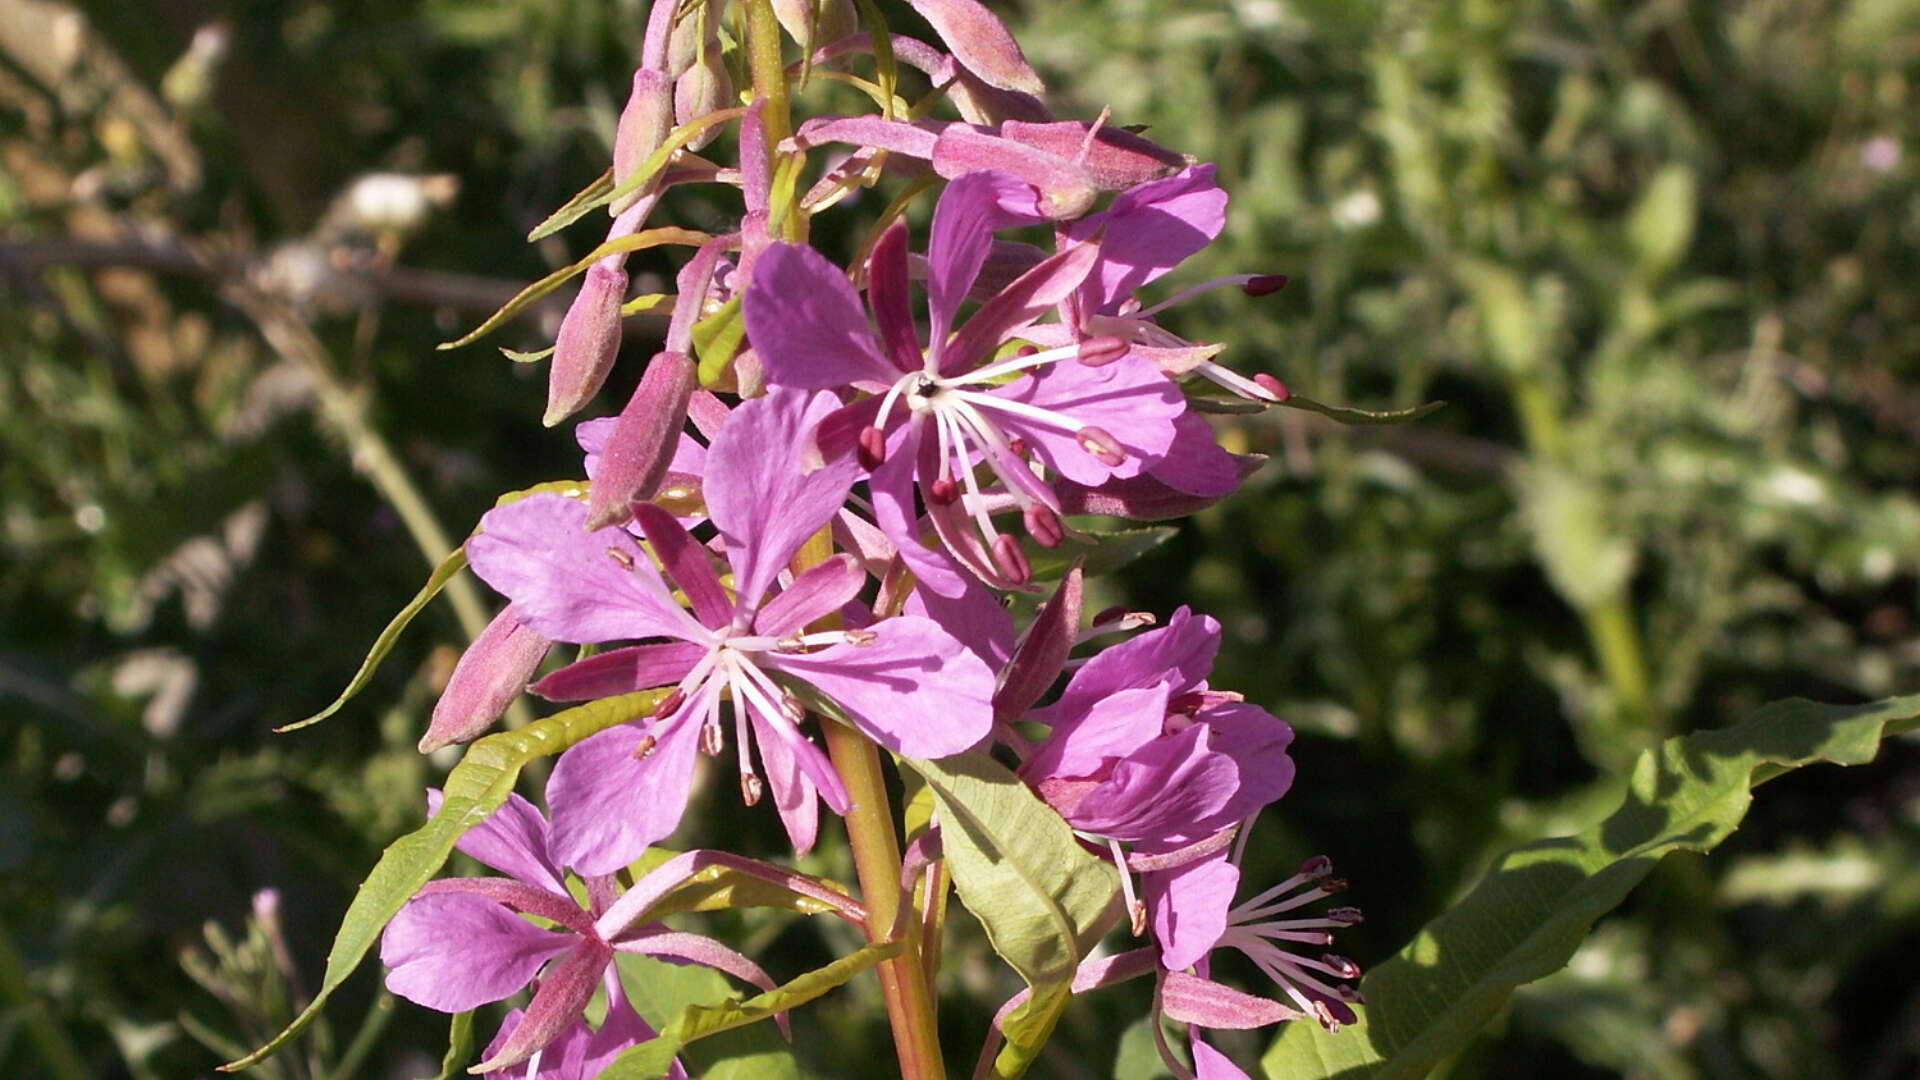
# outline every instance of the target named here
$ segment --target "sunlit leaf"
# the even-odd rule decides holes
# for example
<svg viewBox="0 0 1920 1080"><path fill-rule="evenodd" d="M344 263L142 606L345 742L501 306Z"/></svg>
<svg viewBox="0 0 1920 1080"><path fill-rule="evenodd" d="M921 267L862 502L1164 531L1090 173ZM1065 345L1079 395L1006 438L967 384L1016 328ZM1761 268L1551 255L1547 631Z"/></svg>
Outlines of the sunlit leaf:
<svg viewBox="0 0 1920 1080"><path fill-rule="evenodd" d="M667 244L697 247L711 239L706 233L674 227L662 227L638 232L606 241L579 260L540 279L522 290L473 330L460 338L437 345L438 350L456 349L479 339L513 318L575 276L584 272L596 262L608 255L633 252Z"/></svg>
<svg viewBox="0 0 1920 1080"><path fill-rule="evenodd" d="M1396 410L1371 410L1327 404L1295 394L1280 404L1285 406L1318 413L1350 425L1376 425L1406 422L1425 418L1446 405L1445 401L1433 401L1409 408Z"/></svg>
<svg viewBox="0 0 1920 1080"><path fill-rule="evenodd" d="M1504 1006L1515 988L1550 974L1565 965L1598 918L1617 906L1662 857L1674 851L1708 852L1736 829L1751 803L1751 788L1786 771L1815 762L1858 764L1874 759L1882 737L1920 726L1920 695L1855 706L1822 705L1798 699L1773 703L1734 727L1673 738L1639 757L1620 808L1598 824L1571 836L1537 840L1507 853L1467 897L1429 924L1408 946L1369 973L1359 987L1367 1001L1358 1024L1331 1034L1308 1022L1289 1023L1262 1062L1270 1077L1352 1079L1423 1078L1440 1061L1463 1048Z"/></svg>

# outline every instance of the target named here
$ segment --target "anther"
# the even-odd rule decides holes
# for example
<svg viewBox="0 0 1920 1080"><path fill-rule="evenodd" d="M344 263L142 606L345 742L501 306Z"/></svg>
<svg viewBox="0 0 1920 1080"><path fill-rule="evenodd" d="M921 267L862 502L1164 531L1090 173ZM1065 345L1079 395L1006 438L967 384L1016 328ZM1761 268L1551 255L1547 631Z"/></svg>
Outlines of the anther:
<svg viewBox="0 0 1920 1080"><path fill-rule="evenodd" d="M607 547L604 552L624 569L631 570L635 564L633 557L628 553L616 547Z"/></svg>
<svg viewBox="0 0 1920 1080"><path fill-rule="evenodd" d="M928 486L927 493L928 499L938 505L945 506L952 505L959 497L959 489L952 479L941 477L936 479Z"/></svg>
<svg viewBox="0 0 1920 1080"><path fill-rule="evenodd" d="M992 542L991 552L995 563L1000 572L1015 583L1024 585L1030 580L1031 570L1027 559L1018 542L1009 534L999 534Z"/></svg>
<svg viewBox="0 0 1920 1080"><path fill-rule="evenodd" d="M863 629L850 629L843 632L843 639L848 644L856 646L869 646L877 641L877 633L871 630Z"/></svg>
<svg viewBox="0 0 1920 1080"><path fill-rule="evenodd" d="M701 735L701 751L709 756L717 756L724 748L724 732L718 722L704 724Z"/></svg>
<svg viewBox="0 0 1920 1080"><path fill-rule="evenodd" d="M1329 876L1332 871L1332 864L1330 858L1324 855L1316 855L1307 859L1301 864L1298 873L1309 878L1320 878Z"/></svg>
<svg viewBox="0 0 1920 1080"><path fill-rule="evenodd" d="M1346 879L1329 877L1319 882L1317 886L1322 893L1329 895L1344 891L1349 887L1349 883Z"/></svg>
<svg viewBox="0 0 1920 1080"><path fill-rule="evenodd" d="M761 799L764 789L764 784L758 775L753 773L743 773L740 777L740 784L742 799L745 805L750 807L756 805Z"/></svg>
<svg viewBox="0 0 1920 1080"><path fill-rule="evenodd" d="M654 708L650 714L650 719L657 721L677 711L684 703L686 699L686 693L681 689L677 687L665 696Z"/></svg>
<svg viewBox="0 0 1920 1080"><path fill-rule="evenodd" d="M657 745L657 738L651 734L646 734L637 743L632 755L633 760L643 760L651 755Z"/></svg>
<svg viewBox="0 0 1920 1080"><path fill-rule="evenodd" d="M1342 926L1360 925L1365 920L1360 908L1348 906L1329 909L1324 917Z"/></svg>
<svg viewBox="0 0 1920 1080"><path fill-rule="evenodd" d="M1262 297L1278 291L1288 283L1289 277L1285 274L1256 275L1242 285L1243 292L1250 297Z"/></svg>
<svg viewBox="0 0 1920 1080"><path fill-rule="evenodd" d="M1096 426L1085 426L1076 433L1076 440L1083 450L1104 464L1113 467L1123 464L1126 459L1125 451L1113 436L1104 429Z"/></svg>
<svg viewBox="0 0 1920 1080"><path fill-rule="evenodd" d="M857 456L860 464L870 471L876 469L885 461L885 434L877 427L869 425L860 431L857 441Z"/></svg>
<svg viewBox="0 0 1920 1080"><path fill-rule="evenodd" d="M1082 365L1093 367L1105 366L1119 359L1127 353L1130 344L1124 339L1117 336L1102 336L1087 339L1079 344L1077 358Z"/></svg>
<svg viewBox="0 0 1920 1080"><path fill-rule="evenodd" d="M801 634L798 630L776 640L775 651L782 653L797 653L803 651L804 647Z"/></svg>
<svg viewBox="0 0 1920 1080"><path fill-rule="evenodd" d="M1291 394L1289 389L1275 377L1270 374L1262 372L1257 374L1252 378L1255 384L1272 396L1273 400L1277 402L1285 402L1290 398Z"/></svg>
<svg viewBox="0 0 1920 1080"><path fill-rule="evenodd" d="M1358 979L1362 973L1360 967L1352 960L1336 954L1327 953L1322 955L1321 961L1329 967L1342 979Z"/></svg>
<svg viewBox="0 0 1920 1080"><path fill-rule="evenodd" d="M1136 898L1130 906L1129 911L1131 931L1136 936L1143 934L1147 924L1147 909L1144 901Z"/></svg>
<svg viewBox="0 0 1920 1080"><path fill-rule="evenodd" d="M1017 457L1026 457L1030 446L1023 437L1015 435L1008 438L1008 450Z"/></svg>
<svg viewBox="0 0 1920 1080"><path fill-rule="evenodd" d="M1023 512L1023 519L1027 532L1038 543L1047 548L1057 547L1064 539L1064 529L1057 515L1048 507L1038 504L1031 504Z"/></svg>

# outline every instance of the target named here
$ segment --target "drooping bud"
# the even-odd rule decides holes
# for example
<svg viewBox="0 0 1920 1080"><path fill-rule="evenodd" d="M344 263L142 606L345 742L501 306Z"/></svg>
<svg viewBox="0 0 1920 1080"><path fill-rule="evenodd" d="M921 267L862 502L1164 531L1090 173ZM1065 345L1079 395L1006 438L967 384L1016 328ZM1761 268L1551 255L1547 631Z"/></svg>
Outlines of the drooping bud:
<svg viewBox="0 0 1920 1080"><path fill-rule="evenodd" d="M1253 277L1242 285L1243 292L1250 297L1260 297L1272 294L1285 287L1289 280L1287 274L1266 274Z"/></svg>
<svg viewBox="0 0 1920 1080"><path fill-rule="evenodd" d="M662 483L684 427L688 403L697 381L697 365L684 353L665 351L655 355L634 393L620 415L604 449L590 492L586 527L591 530L626 520L631 501L652 498Z"/></svg>
<svg viewBox="0 0 1920 1080"><path fill-rule="evenodd" d="M992 541L991 552L994 562L1000 573L1016 584L1023 585L1031 579L1031 567L1017 540L1009 534L999 534Z"/></svg>
<svg viewBox="0 0 1920 1080"><path fill-rule="evenodd" d="M862 467L870 471L877 469L884 462L886 454L885 441L885 433L878 427L870 425L860 429L857 444L857 457Z"/></svg>
<svg viewBox="0 0 1920 1080"><path fill-rule="evenodd" d="M427 753L451 744L468 742L484 733L526 687L553 643L521 623L512 604L494 618L463 654L433 711L428 730L419 742L420 752Z"/></svg>
<svg viewBox="0 0 1920 1080"><path fill-rule="evenodd" d="M1104 366L1118 360L1128 352L1129 344L1126 339L1115 336L1103 336L1088 339L1080 343L1076 359L1083 365L1091 367Z"/></svg>
<svg viewBox="0 0 1920 1080"><path fill-rule="evenodd" d="M1102 190L1121 190L1175 174L1193 163L1190 157L1175 152L1126 129L1103 125L1096 129L1084 121L1054 121L1037 123L1009 120L1001 125L1001 136L1076 162Z"/></svg>
<svg viewBox="0 0 1920 1080"><path fill-rule="evenodd" d="M632 175L665 141L673 126L674 110L674 81L661 71L644 67L635 72L632 91L619 119L614 141L612 177L616 187ZM645 193L646 184L609 204L610 213L616 216L633 204Z"/></svg>
<svg viewBox="0 0 1920 1080"><path fill-rule="evenodd" d="M1103 428L1091 425L1080 429L1076 434L1076 440L1080 447L1100 462L1111 467L1115 467L1125 462L1127 454L1115 438Z"/></svg>
<svg viewBox="0 0 1920 1080"><path fill-rule="evenodd" d="M549 394L543 422L549 428L582 407L601 388L617 356L621 338L621 308L629 279L624 269L612 267L603 261L589 268L580 289L563 320L550 363Z"/></svg>
<svg viewBox="0 0 1920 1080"><path fill-rule="evenodd" d="M703 51L698 59L676 80L674 92L674 115L676 123L682 124L735 103L735 89L731 74L721 60L719 47L717 42ZM699 151L718 137L724 125L713 125L687 144L688 150Z"/></svg>
<svg viewBox="0 0 1920 1080"><path fill-rule="evenodd" d="M1031 504L1023 512L1023 520L1028 533L1038 543L1047 548L1057 548L1065 537L1064 529L1057 515L1048 507L1038 504Z"/></svg>
<svg viewBox="0 0 1920 1080"><path fill-rule="evenodd" d="M911 6L932 25L948 49L961 64L992 87L1038 95L1045 92L1044 85L1027 61L1013 37L1001 20L977 0L910 0Z"/></svg>
<svg viewBox="0 0 1920 1080"><path fill-rule="evenodd" d="M663 17L673 19L665 51L664 68L667 75L677 79L694 66L703 50L719 53L719 36L725 0L706 0L683 11L676 10L687 7L679 0L656 0L656 6L675 10ZM643 53L643 64L655 66L646 59Z"/></svg>

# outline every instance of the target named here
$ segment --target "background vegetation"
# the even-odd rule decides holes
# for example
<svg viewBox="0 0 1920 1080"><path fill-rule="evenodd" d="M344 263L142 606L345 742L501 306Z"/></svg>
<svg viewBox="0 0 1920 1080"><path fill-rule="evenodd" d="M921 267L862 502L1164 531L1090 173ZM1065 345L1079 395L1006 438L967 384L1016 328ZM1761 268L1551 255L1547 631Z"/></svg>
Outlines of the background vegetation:
<svg viewBox="0 0 1920 1080"><path fill-rule="evenodd" d="M1180 308L1178 328L1318 399L1378 407L1450 403L1415 426L1354 429L1290 410L1235 422L1227 437L1273 457L1244 496L1198 518L1120 578L1106 601L1210 610L1230 631L1219 678L1297 724L1300 779L1257 836L1254 877L1330 853L1370 918L1342 947L1364 965L1389 955L1515 841L1581 827L1610 805L1631 755L1661 735L1721 726L1788 693L1851 702L1920 684L1920 4L1910 0L1106 0L1037 0L1001 7L1068 112L1113 114L1220 166L1235 199L1227 234L1191 273L1284 270L1295 283L1261 301L1217 294ZM0 1L0 741L0 1074L194 1076L273 1026L311 978L353 886L453 760L413 752L433 698L484 602L476 591L432 608L364 695L328 724L278 738L267 731L329 701L384 622L499 491L579 471L569 439L538 427L543 370L484 349L432 352L519 286L584 250L579 236L526 245L524 232L602 168L645 16L643 0L170 0L166 3ZM1920 1061L1920 748L1908 737L1867 768L1810 770L1766 787L1743 828L1716 856L1669 858L1562 972L1521 992L1494 1031L1448 1067L1452 1076L1910 1077ZM439 1018L386 1000L362 972L324 1031L274 1066L284 1077L425 1075L445 1044ZM1153 1077L1141 992L1123 988L1075 1004L1039 1074ZM890 1062L873 987L856 983L801 1018L798 1060L821 1077L882 1076ZM1009 982L977 947L957 954L943 1020L955 1060L967 1059ZM777 977L800 972L847 943L768 915L736 926ZM354 182L372 171L412 175L418 206L369 215ZM715 813L703 828L777 851L768 822ZM501 340L538 348L558 319L550 310ZM678 221L714 225L726 207L680 203ZM602 403L610 413L638 376L629 363Z"/></svg>

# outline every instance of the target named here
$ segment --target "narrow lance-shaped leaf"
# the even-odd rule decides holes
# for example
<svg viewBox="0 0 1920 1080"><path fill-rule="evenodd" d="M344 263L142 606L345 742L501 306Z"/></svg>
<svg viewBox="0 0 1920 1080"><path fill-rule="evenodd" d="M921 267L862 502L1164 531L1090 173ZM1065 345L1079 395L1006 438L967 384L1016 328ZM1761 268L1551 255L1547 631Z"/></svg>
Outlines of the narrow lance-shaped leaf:
<svg viewBox="0 0 1920 1080"><path fill-rule="evenodd" d="M528 242L536 242L558 231L596 207L605 204L613 188L613 171L611 167L570 199L530 232L527 237Z"/></svg>
<svg viewBox="0 0 1920 1080"><path fill-rule="evenodd" d="M442 805L423 827L391 843L355 894L328 955L321 986L310 1004L280 1033L254 1053L219 1067L228 1072L247 1068L273 1054L311 1022L336 989L359 964L393 916L445 863L460 835L492 814L507 799L522 767L534 758L557 754L593 734L651 711L670 690L663 688L602 699L543 718L519 730L494 734L475 742L447 778Z"/></svg>
<svg viewBox="0 0 1920 1080"><path fill-rule="evenodd" d="M1598 918L1614 908L1663 856L1678 850L1707 852L1733 832L1750 806L1754 785L1815 761L1857 765L1872 760L1883 737L1920 726L1920 695L1855 706L1822 705L1797 699L1770 704L1737 726L1673 738L1639 757L1620 808L1598 824L1569 837L1538 840L1507 853L1467 897L1432 922L1396 956L1374 968L1360 984L1367 1003L1358 1023L1331 1035L1312 1023L1290 1023L1262 1061L1268 1076L1349 1080L1416 1080L1463 1047L1502 1009L1515 989L1564 967Z"/></svg>
<svg viewBox="0 0 1920 1080"><path fill-rule="evenodd" d="M853 977L900 952L904 943L895 940L874 943L769 991L744 1000L728 998L712 1005L688 1005L656 1038L626 1051L600 1074L600 1080L652 1080L665 1074L673 1059L685 1045L699 1039L771 1017L804 1004L849 981Z"/></svg>
<svg viewBox="0 0 1920 1080"><path fill-rule="evenodd" d="M293 731L319 722L332 716L365 687L412 620L467 564L464 546L448 554L436 567L420 590L389 622L376 639L351 680L335 700L321 711L303 719L274 729L281 733Z"/></svg>
<svg viewBox="0 0 1920 1080"><path fill-rule="evenodd" d="M1008 1042L996 1062L995 1075L1011 1079L1023 1071L1052 1027L1078 963L1118 917L1118 879L1112 865L1082 849L1065 820L1031 791L1016 775L984 753L974 752L932 761L902 758L928 785L937 806L945 855L961 900L982 923L996 952L1020 973L1041 1005L1028 1009L1007 1031Z"/></svg>
<svg viewBox="0 0 1920 1080"><path fill-rule="evenodd" d="M696 247L709 241L711 237L701 232L673 227L661 227L619 237L603 243L581 259L548 275L528 286L472 331L458 339L436 345L437 350L448 350L464 346L489 333L607 255L632 252L667 244L677 244Z"/></svg>
<svg viewBox="0 0 1920 1080"><path fill-rule="evenodd" d="M673 129L662 144L618 185L612 184L610 168L604 184L597 183L584 190L529 233L529 241L537 241L562 229L594 210L639 189L668 164L673 154L716 125L736 119L745 112L745 107L732 107L703 115Z"/></svg>
<svg viewBox="0 0 1920 1080"><path fill-rule="evenodd" d="M1409 408L1396 410L1369 410L1323 403L1295 394L1279 403L1284 406L1318 413L1350 425L1376 425L1406 422L1421 419L1437 411L1446 405L1446 401L1433 401Z"/></svg>

